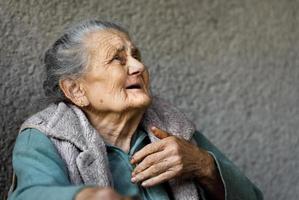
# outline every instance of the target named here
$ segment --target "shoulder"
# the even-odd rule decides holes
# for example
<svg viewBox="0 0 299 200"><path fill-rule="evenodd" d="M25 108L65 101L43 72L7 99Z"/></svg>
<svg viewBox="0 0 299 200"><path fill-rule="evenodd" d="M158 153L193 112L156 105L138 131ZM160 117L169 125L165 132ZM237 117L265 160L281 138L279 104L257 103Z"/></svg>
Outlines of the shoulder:
<svg viewBox="0 0 299 200"><path fill-rule="evenodd" d="M59 167L65 171L65 164L60 155L57 148L51 140L51 139L47 137L44 133L36 129L32 128L28 128L23 130L18 136L13 150L13 164L16 171L19 169L24 170L24 165L31 169L33 168L29 167L33 165L33 164L42 168L43 168L45 164L49 168L53 169Z"/></svg>
<svg viewBox="0 0 299 200"><path fill-rule="evenodd" d="M53 145L49 138L42 132L34 128L27 128L20 132L20 133L17 137L16 142L16 146L22 145L20 146L35 147L33 146L39 147L37 146L46 147L53 146Z"/></svg>
<svg viewBox="0 0 299 200"><path fill-rule="evenodd" d="M50 139L42 132L36 129L32 128L27 128L29 129L24 129L17 137L13 152L13 156L19 158L26 156L32 157L28 155L35 155L36 158L45 157L53 159L58 159L59 155L56 147Z"/></svg>
<svg viewBox="0 0 299 200"><path fill-rule="evenodd" d="M26 120L25 120L20 129L20 133L26 129L30 128L34 128L40 130L45 133L47 132L47 128L55 126L58 122L62 120L64 116L69 115L71 115L68 113L72 113L71 105L67 104L63 102L58 102L60 103L52 103L42 110L36 113L31 116Z"/></svg>

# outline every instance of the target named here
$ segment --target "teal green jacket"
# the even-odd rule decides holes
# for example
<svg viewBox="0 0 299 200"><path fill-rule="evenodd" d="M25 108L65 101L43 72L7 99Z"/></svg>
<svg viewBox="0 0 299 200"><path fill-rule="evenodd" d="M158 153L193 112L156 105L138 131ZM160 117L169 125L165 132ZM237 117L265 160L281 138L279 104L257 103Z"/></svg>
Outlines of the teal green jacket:
<svg viewBox="0 0 299 200"><path fill-rule="evenodd" d="M70 200L74 199L77 193L84 188L90 186L84 185L71 185L68 177L68 173L64 163L52 142L47 136L35 129L26 129L18 136L13 153L13 166L17 179L17 186L9 196L9 200L34 200L36 199L51 200L61 199L66 200ZM161 184L151 188L146 189L138 185L128 182L133 166L130 166L129 158L132 154L146 145L145 138L146 133L138 132L132 141L129 155L116 147L107 145L107 152L114 183L116 183L114 187L121 194L131 196L138 196L145 200L162 199L164 200L171 199L171 193L168 189L167 184ZM212 144L199 132L195 132L193 137L197 143L197 145L206 150L213 156L223 182L225 189L225 196L227 200L258 200L263 199L261 191L230 161ZM207 199L203 191L199 191L202 198ZM120 173L119 169L123 169Z"/></svg>

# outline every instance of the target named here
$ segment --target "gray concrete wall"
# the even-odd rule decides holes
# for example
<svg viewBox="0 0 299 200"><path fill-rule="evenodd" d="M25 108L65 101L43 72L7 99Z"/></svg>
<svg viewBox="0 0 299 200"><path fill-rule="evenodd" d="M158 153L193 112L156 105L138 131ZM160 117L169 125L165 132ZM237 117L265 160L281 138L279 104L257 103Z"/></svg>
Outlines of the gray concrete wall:
<svg viewBox="0 0 299 200"><path fill-rule="evenodd" d="M43 96L41 85L43 71L39 59L40 55L61 31L65 24L93 17L101 19L118 21L128 28L143 53L144 62L149 66L152 79L153 90L176 105L187 114L208 137L262 189L266 199L299 199L299 193L299 138L298 134L299 120L299 1L293 0L172 0L168 1L158 0L114 1L100 0L83 1L75 0L62 1L58 0L44 1L0 1L0 67L1 95L0 178L1 196L10 183L11 173L11 153L18 128L24 119L41 108L38 102Z"/></svg>

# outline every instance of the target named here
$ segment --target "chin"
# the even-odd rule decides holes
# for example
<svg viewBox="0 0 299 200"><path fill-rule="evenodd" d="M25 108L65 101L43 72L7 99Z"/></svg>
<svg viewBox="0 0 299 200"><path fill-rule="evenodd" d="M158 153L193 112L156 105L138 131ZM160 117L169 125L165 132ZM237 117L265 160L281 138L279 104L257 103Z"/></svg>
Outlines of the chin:
<svg viewBox="0 0 299 200"><path fill-rule="evenodd" d="M133 96L129 99L126 100L129 100L126 107L126 110L130 110L139 109L137 110L141 109L144 110L150 106L152 100L150 96L146 94L142 94L144 95L139 95Z"/></svg>
<svg viewBox="0 0 299 200"><path fill-rule="evenodd" d="M151 97L150 97L146 95L141 98L135 98L128 104L130 104L129 107L133 109L135 108L142 109L146 109L151 103Z"/></svg>

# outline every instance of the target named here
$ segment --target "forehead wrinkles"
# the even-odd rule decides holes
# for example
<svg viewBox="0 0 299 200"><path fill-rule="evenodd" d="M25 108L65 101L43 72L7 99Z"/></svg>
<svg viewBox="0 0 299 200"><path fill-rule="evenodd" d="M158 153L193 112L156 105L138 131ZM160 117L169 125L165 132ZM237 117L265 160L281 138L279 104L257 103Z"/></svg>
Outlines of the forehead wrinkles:
<svg viewBox="0 0 299 200"><path fill-rule="evenodd" d="M105 30L93 32L87 35L86 38L85 45L91 56L95 56L100 58L104 58L114 53L119 49L125 46L132 46L131 42L127 35L123 33L116 30L110 29L106 30Z"/></svg>

